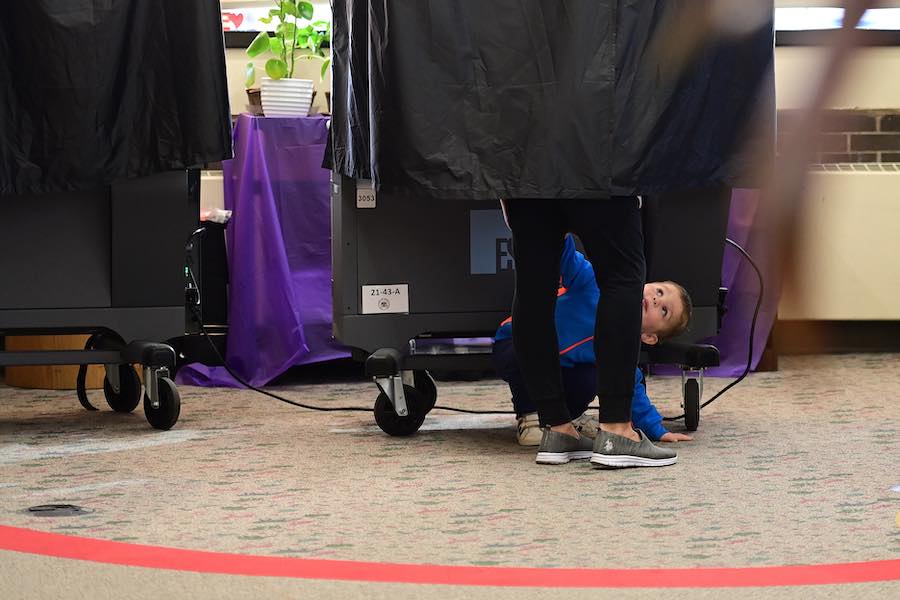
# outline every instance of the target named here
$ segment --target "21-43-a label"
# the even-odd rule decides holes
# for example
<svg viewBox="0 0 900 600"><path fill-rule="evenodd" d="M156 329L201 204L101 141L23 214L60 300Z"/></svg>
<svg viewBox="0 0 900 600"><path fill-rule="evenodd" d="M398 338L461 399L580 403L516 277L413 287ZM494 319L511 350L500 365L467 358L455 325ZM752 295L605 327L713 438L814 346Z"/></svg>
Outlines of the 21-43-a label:
<svg viewBox="0 0 900 600"><path fill-rule="evenodd" d="M397 313L409 313L409 284L386 284L384 285L372 285L362 286L362 314Z"/></svg>

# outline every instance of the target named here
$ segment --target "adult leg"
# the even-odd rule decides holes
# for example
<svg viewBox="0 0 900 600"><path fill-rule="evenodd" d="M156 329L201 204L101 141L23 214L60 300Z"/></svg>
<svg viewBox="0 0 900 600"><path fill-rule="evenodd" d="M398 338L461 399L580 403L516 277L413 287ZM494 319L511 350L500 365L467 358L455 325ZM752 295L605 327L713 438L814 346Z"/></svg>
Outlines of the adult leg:
<svg viewBox="0 0 900 600"><path fill-rule="evenodd" d="M640 347L641 304L645 270L641 224L637 199L633 197L613 197L607 199L569 200L564 203L569 224L579 236L592 263L601 295L598 303L594 342L597 365L597 392L600 402L600 416L601 428L637 440L638 436L630 427L634 371L637 363Z"/></svg>
<svg viewBox="0 0 900 600"><path fill-rule="evenodd" d="M571 417L564 402L559 363L557 333L555 326L555 309L559 277L559 266L565 233L557 201L549 199L513 199L506 201L506 211L513 238L513 253L515 261L516 283L512 314L513 343L517 360L530 396L537 406L541 425L552 427L571 423Z"/></svg>

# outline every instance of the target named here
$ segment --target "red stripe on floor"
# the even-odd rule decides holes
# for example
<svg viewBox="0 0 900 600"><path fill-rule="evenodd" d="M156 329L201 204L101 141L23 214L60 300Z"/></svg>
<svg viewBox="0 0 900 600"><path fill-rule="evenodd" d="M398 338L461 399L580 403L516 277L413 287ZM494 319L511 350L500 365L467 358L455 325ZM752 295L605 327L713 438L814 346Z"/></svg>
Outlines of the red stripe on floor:
<svg viewBox="0 0 900 600"><path fill-rule="evenodd" d="M789 586L856 583L900 580L900 560L796 566L733 568L623 569L561 569L490 567L384 563L231 554L160 547L70 536L0 525L0 549L40 555L113 564L193 572L328 580L477 586L587 588L701 588Z"/></svg>

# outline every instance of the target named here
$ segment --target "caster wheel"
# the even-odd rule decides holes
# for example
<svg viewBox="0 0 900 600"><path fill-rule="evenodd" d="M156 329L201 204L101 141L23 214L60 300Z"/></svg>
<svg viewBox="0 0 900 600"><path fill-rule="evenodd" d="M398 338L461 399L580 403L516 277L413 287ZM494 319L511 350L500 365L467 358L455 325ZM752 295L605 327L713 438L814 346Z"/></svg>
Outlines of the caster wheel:
<svg viewBox="0 0 900 600"><path fill-rule="evenodd" d="M176 423L180 414L180 395L174 382L169 377L159 377L157 381L159 401L159 408L153 409L149 396L145 393L143 402L146 419L153 428L163 430L168 430Z"/></svg>
<svg viewBox="0 0 900 600"><path fill-rule="evenodd" d="M135 369L130 365L118 365L120 390L117 394L113 388L108 379L104 378L103 388L105 397L108 404L114 411L119 412L130 413L137 407L141 400L141 381Z"/></svg>
<svg viewBox="0 0 900 600"><path fill-rule="evenodd" d="M408 412L407 416L398 416L391 402L387 395L383 392L378 395L374 407L374 415L376 423L386 433L392 436L408 436L414 434L423 424L427 412L426 408L427 402L422 393L410 386L404 385L404 391Z"/></svg>
<svg viewBox="0 0 900 600"><path fill-rule="evenodd" d="M698 381L695 379L689 379L685 381L683 393L683 398L685 427L689 431L696 431L699 425L700 417L700 390Z"/></svg>
<svg viewBox="0 0 900 600"><path fill-rule="evenodd" d="M437 398L437 390L435 382L432 376L425 370L418 370L414 372L414 387L422 394L426 413L431 411L435 406Z"/></svg>

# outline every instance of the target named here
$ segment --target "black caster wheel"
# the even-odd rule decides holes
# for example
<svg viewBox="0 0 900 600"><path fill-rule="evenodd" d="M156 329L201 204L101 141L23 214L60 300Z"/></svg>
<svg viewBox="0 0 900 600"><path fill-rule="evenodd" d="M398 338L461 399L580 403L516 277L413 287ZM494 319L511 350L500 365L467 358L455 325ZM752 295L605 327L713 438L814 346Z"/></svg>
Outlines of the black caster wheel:
<svg viewBox="0 0 900 600"><path fill-rule="evenodd" d="M700 419L700 391L698 379L686 379L684 386L683 395L684 416L685 426L688 431L697 431Z"/></svg>
<svg viewBox="0 0 900 600"><path fill-rule="evenodd" d="M169 377L161 377L157 379L159 407L154 410L149 397L145 392L143 402L146 419L153 428L163 430L169 430L177 421L180 414L180 395L174 382Z"/></svg>
<svg viewBox="0 0 900 600"><path fill-rule="evenodd" d="M425 420L427 402L422 393L410 386L403 385L408 412L407 416L398 416L389 398L384 392L380 393L375 401L374 412L375 421L384 432L392 436L408 436L417 432Z"/></svg>
<svg viewBox="0 0 900 600"><path fill-rule="evenodd" d="M414 371L414 387L422 394L425 405L425 412L430 412L435 406L437 398L437 390L435 382L432 376L425 370Z"/></svg>
<svg viewBox="0 0 900 600"><path fill-rule="evenodd" d="M130 365L118 365L120 390L117 394L113 388L108 379L104 378L103 388L105 397L108 404L114 411L119 412L130 413L137 407L141 400L141 381L135 369Z"/></svg>

